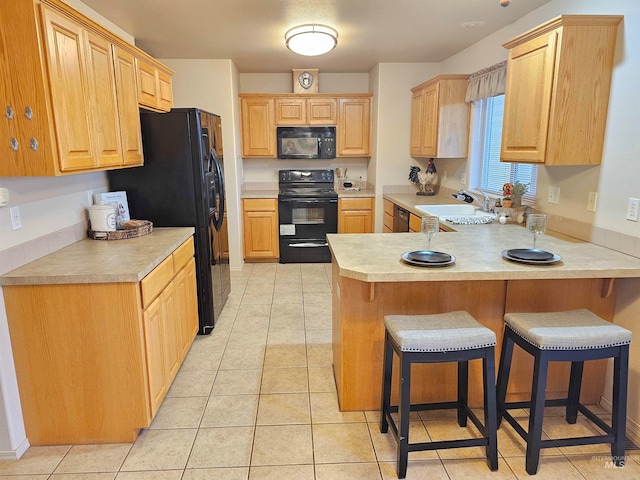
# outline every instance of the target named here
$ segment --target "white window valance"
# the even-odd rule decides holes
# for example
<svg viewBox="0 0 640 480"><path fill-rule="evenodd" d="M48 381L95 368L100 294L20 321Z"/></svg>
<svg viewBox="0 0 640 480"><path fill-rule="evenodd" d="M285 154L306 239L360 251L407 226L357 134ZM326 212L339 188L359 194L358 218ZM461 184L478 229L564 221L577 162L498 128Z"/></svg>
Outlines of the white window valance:
<svg viewBox="0 0 640 480"><path fill-rule="evenodd" d="M505 94L506 76L506 72L507 60L478 71L469 76L469 84L467 89L465 101L470 102L500 95Z"/></svg>

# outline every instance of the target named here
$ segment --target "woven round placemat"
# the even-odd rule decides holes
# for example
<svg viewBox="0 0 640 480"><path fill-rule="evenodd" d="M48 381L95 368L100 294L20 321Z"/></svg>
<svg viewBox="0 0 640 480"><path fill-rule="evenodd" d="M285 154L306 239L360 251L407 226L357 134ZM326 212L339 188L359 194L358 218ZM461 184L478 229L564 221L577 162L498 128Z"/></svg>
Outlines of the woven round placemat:
<svg viewBox="0 0 640 480"><path fill-rule="evenodd" d="M93 239L100 240L113 240L128 239L146 235L152 232L153 228L153 223L149 221L144 221L144 224L138 227L133 228L129 228L113 231L96 231L89 229L88 232L88 236Z"/></svg>

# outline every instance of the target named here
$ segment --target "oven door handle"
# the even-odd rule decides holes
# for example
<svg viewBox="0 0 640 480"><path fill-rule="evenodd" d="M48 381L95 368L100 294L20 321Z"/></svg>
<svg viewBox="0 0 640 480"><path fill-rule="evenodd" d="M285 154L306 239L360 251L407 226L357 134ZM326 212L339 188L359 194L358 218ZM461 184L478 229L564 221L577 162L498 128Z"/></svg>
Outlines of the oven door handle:
<svg viewBox="0 0 640 480"><path fill-rule="evenodd" d="M294 243L288 244L289 247L300 248L322 247L327 247L329 243L326 242L322 243Z"/></svg>
<svg viewBox="0 0 640 480"><path fill-rule="evenodd" d="M306 203L310 204L325 203L337 203L337 199L311 199L289 198L280 198L279 201L286 203L297 203L302 204Z"/></svg>

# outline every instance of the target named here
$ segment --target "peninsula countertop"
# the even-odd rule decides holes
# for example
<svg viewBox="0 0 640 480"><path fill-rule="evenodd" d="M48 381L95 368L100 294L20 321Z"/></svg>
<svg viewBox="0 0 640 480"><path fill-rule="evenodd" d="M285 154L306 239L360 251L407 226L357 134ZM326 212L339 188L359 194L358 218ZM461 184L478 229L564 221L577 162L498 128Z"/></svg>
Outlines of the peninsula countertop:
<svg viewBox="0 0 640 480"><path fill-rule="evenodd" d="M424 235L413 233L386 233L341 235L331 234L327 236L332 255L341 276L367 282L412 282L435 281L547 279L580 278L609 278L640 277L640 259L584 241L549 231L537 239L537 248L559 255L562 259L559 263L551 265L530 265L515 263L502 257L502 251L515 248L532 248L532 236L523 226L515 224L494 224L485 225L456 225L457 232L440 232L431 241L431 250L452 254L456 259L454 264L446 267L430 268L411 266L400 260L404 252L426 249L427 241Z"/></svg>
<svg viewBox="0 0 640 480"><path fill-rule="evenodd" d="M177 227L175 228L154 228L150 234L130 239L118 240L95 240L87 238L38 259L0 276L0 285L74 284L85 283L139 282L195 232L193 227Z"/></svg>

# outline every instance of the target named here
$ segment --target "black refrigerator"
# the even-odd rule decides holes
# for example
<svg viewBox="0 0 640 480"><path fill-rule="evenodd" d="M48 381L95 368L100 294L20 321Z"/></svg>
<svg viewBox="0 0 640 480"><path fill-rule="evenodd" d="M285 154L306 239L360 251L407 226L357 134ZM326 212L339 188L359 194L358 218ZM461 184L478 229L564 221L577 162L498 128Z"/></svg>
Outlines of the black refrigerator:
<svg viewBox="0 0 640 480"><path fill-rule="evenodd" d="M190 226L196 228L194 237L199 320L199 334L208 334L212 331L230 292L230 279L225 215L225 194L223 170L223 154L221 132L221 120L219 116L194 108L178 108L167 113L141 112L141 120L144 160L144 166L108 171L109 187L111 191L126 191L131 218L149 220L157 227L175 227Z"/></svg>

